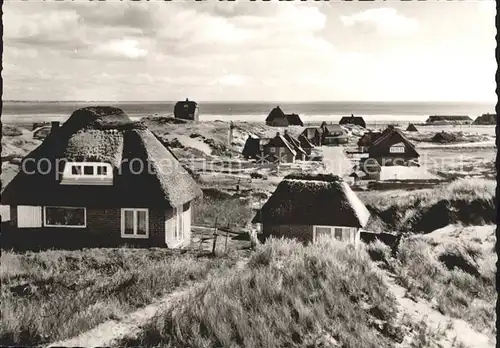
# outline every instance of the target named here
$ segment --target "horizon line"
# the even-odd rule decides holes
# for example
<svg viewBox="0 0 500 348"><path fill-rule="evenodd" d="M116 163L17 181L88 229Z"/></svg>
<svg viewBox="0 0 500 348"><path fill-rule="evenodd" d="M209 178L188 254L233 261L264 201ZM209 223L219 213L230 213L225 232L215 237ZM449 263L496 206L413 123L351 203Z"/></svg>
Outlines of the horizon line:
<svg viewBox="0 0 500 348"><path fill-rule="evenodd" d="M304 103L395 103L393 104L402 103L456 103L479 104L497 104L497 101L473 101L469 100L459 101L451 101L447 100L435 101L422 100L414 101L400 101L380 100L376 101L372 100L315 100L289 101L277 100L273 101L257 100L248 101L236 100L201 100L197 101L190 98L191 101L195 101L199 104L200 103L272 103L297 103L295 104ZM24 103L32 102L61 103L174 103L185 100L118 100L120 101L112 100L19 100L13 99L11 100L3 100L3 103L15 102Z"/></svg>

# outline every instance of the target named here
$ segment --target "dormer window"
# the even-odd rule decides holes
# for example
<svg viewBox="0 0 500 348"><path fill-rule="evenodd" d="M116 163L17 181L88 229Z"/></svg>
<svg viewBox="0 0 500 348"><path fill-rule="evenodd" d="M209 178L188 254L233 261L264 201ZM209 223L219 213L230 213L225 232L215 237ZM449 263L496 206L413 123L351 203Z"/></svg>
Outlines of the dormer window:
<svg viewBox="0 0 500 348"><path fill-rule="evenodd" d="M95 162L67 162L64 169L62 177L61 184L66 185L112 185L113 181L113 173L111 165L107 163Z"/></svg>

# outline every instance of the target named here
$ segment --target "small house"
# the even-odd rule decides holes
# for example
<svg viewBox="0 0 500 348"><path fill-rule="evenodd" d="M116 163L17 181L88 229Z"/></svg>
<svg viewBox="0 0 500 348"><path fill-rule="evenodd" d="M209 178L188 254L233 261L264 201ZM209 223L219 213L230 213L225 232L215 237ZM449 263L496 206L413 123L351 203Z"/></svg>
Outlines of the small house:
<svg viewBox="0 0 500 348"><path fill-rule="evenodd" d="M419 155L414 146L399 129L393 127L389 127L382 132L382 133L372 144L368 149L369 157L376 160L381 166L390 165L402 165L409 166L410 162L414 162L418 160Z"/></svg>
<svg viewBox="0 0 500 348"><path fill-rule="evenodd" d="M321 129L316 127L306 127L302 133L303 137L304 136L308 139L310 143L316 146L321 146Z"/></svg>
<svg viewBox="0 0 500 348"><path fill-rule="evenodd" d="M278 106L271 110L271 111L266 119L266 125L271 126L279 127L298 126L303 126L303 122L301 120L298 114L285 114L281 108Z"/></svg>
<svg viewBox="0 0 500 348"><path fill-rule="evenodd" d="M460 115L432 115L434 116L429 116L429 117L426 121L427 124L470 124L472 123L472 119L468 116Z"/></svg>
<svg viewBox="0 0 500 348"><path fill-rule="evenodd" d="M199 108L198 104L194 101L190 101L187 97L186 100L177 102L174 107L174 117L176 118L194 121L198 121L199 119Z"/></svg>
<svg viewBox="0 0 500 348"><path fill-rule="evenodd" d="M435 143L439 143L443 144L456 142L458 140L457 139L456 135L452 133L448 133L444 131L437 133L431 138L431 142Z"/></svg>
<svg viewBox="0 0 500 348"><path fill-rule="evenodd" d="M278 132L275 137L270 139L269 142L263 145L263 153L266 159L271 162L273 161L289 163L294 163L297 157L297 153L292 144L289 143L285 138L285 137Z"/></svg>
<svg viewBox="0 0 500 348"><path fill-rule="evenodd" d="M352 113L350 117L342 117L340 121L339 122L340 125L348 124L355 125L365 128L366 128L366 124L363 118L359 116L354 116Z"/></svg>
<svg viewBox="0 0 500 348"><path fill-rule="evenodd" d="M349 138L341 126L337 124L333 124L327 125L326 122L323 122L320 128L321 130L321 135L322 139L321 141L322 145L333 145L346 144Z"/></svg>
<svg viewBox="0 0 500 348"><path fill-rule="evenodd" d="M247 159L254 159L258 158L261 153L261 147L260 138L250 133L244 145L242 152L243 157Z"/></svg>
<svg viewBox="0 0 500 348"><path fill-rule="evenodd" d="M284 137L288 142L288 143L292 145L297 154L296 156L296 160L305 160L305 159L307 155L306 151L301 147L300 142L298 139L296 139L292 136L285 130L284 133Z"/></svg>
<svg viewBox="0 0 500 348"><path fill-rule="evenodd" d="M364 153L368 151L369 147L373 144L373 142L381 136L381 132L375 132L369 131L371 132L366 133L362 136L360 138L357 143L359 151Z"/></svg>
<svg viewBox="0 0 500 348"><path fill-rule="evenodd" d="M45 139L52 130L52 129L54 125L53 123L51 126L44 126L37 128L32 132L33 138L34 139L41 140Z"/></svg>
<svg viewBox="0 0 500 348"><path fill-rule="evenodd" d="M496 125L497 123L497 114L487 113L485 114L483 114L475 119L473 123L475 125Z"/></svg>
<svg viewBox="0 0 500 348"><path fill-rule="evenodd" d="M264 238L272 236L277 237L295 238L304 242L315 242L324 237L332 237L344 242L356 245L360 240L360 229L367 225L370 214L366 207L352 190L347 183L337 176L316 174L318 175L288 175L280 182L275 191L254 217L252 222L261 224L261 231Z"/></svg>
<svg viewBox="0 0 500 348"><path fill-rule="evenodd" d="M304 125L298 114L293 113L291 114L285 114L286 117L288 122L288 125L293 126L304 126Z"/></svg>
<svg viewBox="0 0 500 348"><path fill-rule="evenodd" d="M305 151L308 157L311 155L312 149L315 146L302 134L300 135L299 135L298 139L300 143L300 147Z"/></svg>
<svg viewBox="0 0 500 348"><path fill-rule="evenodd" d="M104 106L96 106L77 109L62 126L50 133L40 145L22 160L23 168L5 188L1 197L1 204L10 206L11 222L16 238L27 243L48 243L50 247L68 246L91 247L111 247L129 245L179 248L189 245L191 232L191 202L202 193L192 177L182 166L177 159L142 122L134 122L119 108Z"/></svg>
<svg viewBox="0 0 500 348"><path fill-rule="evenodd" d="M418 132L418 130L415 126L414 124L410 123L407 128L406 131L411 132Z"/></svg>

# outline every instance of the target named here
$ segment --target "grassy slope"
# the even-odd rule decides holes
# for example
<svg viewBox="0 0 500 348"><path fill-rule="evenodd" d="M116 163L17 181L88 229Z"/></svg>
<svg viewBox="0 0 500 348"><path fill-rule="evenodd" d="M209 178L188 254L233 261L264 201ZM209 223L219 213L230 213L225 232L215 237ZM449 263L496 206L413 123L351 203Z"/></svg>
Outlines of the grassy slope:
<svg viewBox="0 0 500 348"><path fill-rule="evenodd" d="M452 223L460 223L474 225L481 225L496 222L495 194L496 182L492 180L470 179L459 179L451 183L436 188L410 192L385 193L360 193L360 197L374 215L378 215L382 222L386 224L385 228L390 230L420 232L427 233Z"/></svg>
<svg viewBox="0 0 500 348"><path fill-rule="evenodd" d="M430 301L438 311L447 316L463 319L468 322L479 331L486 330L492 337L496 334L495 323L495 309L497 297L495 288L496 256L495 249L494 226L490 224L491 228L487 238L478 238L474 231L483 227L455 227L460 239L434 235L422 236L414 236L403 239L393 259L389 247L379 242L371 243L367 248L372 259L383 262L397 277L399 283L408 290L410 296L420 297Z"/></svg>
<svg viewBox="0 0 500 348"><path fill-rule="evenodd" d="M217 259L197 258L188 254L181 255L160 249L88 249L81 251L48 251L37 253L16 254L4 251L1 256L0 279L2 283L1 292L0 344L5 345L13 344L34 345L71 337L109 319L118 317L134 309L148 304L154 299L172 291L187 281L202 279L214 268L224 268L232 265L234 260L221 258Z"/></svg>
<svg viewBox="0 0 500 348"><path fill-rule="evenodd" d="M372 269L371 261L365 251L341 246L332 241L321 244L304 246L293 241L271 240L259 249L244 268L221 272L210 277L202 288L189 299L158 315L145 327L139 337L119 343L125 345L187 347L303 347L323 345L335 347L390 347L401 334L395 326L396 305L394 299L380 278Z"/></svg>

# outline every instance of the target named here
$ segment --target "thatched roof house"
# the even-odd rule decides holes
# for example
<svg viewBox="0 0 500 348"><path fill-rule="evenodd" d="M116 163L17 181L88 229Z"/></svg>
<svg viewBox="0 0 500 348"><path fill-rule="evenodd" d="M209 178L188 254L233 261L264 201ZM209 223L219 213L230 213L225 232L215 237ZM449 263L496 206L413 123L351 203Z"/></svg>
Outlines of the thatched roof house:
<svg viewBox="0 0 500 348"><path fill-rule="evenodd" d="M411 123L412 124L409 124L406 130L406 131L411 132L418 132L418 130L415 126L415 125Z"/></svg>
<svg viewBox="0 0 500 348"><path fill-rule="evenodd" d="M380 165L408 165L410 161L414 161L418 159L419 155L414 146L399 129L392 127L387 127L382 133L372 144L368 149L369 157L377 160Z"/></svg>
<svg viewBox="0 0 500 348"><path fill-rule="evenodd" d="M266 125L280 127L286 127L295 125L298 126L303 126L303 123L300 118L298 114L285 114L281 108L278 106L273 108L269 114L265 121Z"/></svg>
<svg viewBox="0 0 500 348"><path fill-rule="evenodd" d="M321 129L316 127L308 127L304 129L304 130L301 134L307 138L312 144L316 146L320 146L321 144Z"/></svg>
<svg viewBox="0 0 500 348"><path fill-rule="evenodd" d="M291 114L285 114L286 117L289 125L292 126L304 126L304 125L298 114L293 113Z"/></svg>
<svg viewBox="0 0 500 348"><path fill-rule="evenodd" d="M488 113L484 114L483 114L475 119L473 123L473 124L478 125L496 125L497 123L497 114L493 114Z"/></svg>
<svg viewBox="0 0 500 348"><path fill-rule="evenodd" d="M308 156L311 155L312 148L315 146L302 134L300 134L298 138L299 144L300 142L300 147L305 151Z"/></svg>
<svg viewBox="0 0 500 348"><path fill-rule="evenodd" d="M253 219L253 223L261 223L264 236L281 236L295 238L304 241L315 241L322 236L329 236L355 244L359 242L359 230L367 224L370 214L365 206L345 182L337 176L316 174L318 175L289 175L279 184L275 191Z"/></svg>
<svg viewBox="0 0 500 348"><path fill-rule="evenodd" d="M434 116L429 116L429 117L426 121L426 123L431 124L468 124L472 123L472 119L468 116L458 115L432 115Z"/></svg>
<svg viewBox="0 0 500 348"><path fill-rule="evenodd" d="M250 133L244 145L242 152L243 157L247 159L252 158L257 158L261 153L261 142L260 138Z"/></svg>
<svg viewBox="0 0 500 348"><path fill-rule="evenodd" d="M286 138L278 132L275 137L271 138L267 143L263 145L263 152L268 161L272 162L274 161L290 163L294 163L297 156L297 152L292 144L290 144Z"/></svg>
<svg viewBox="0 0 500 348"><path fill-rule="evenodd" d="M367 152L369 147L373 144L373 142L379 138L382 134L381 132L375 132L369 131L371 132L366 133L362 136L360 138L357 143L359 150L363 152Z"/></svg>
<svg viewBox="0 0 500 348"><path fill-rule="evenodd" d="M132 121L120 108L95 106L76 110L62 126L49 134L42 144L23 159L24 170L17 174L5 189L1 198L2 204L10 205L12 222L19 231L35 231L35 236L48 240L77 241L90 246L101 245L119 245L123 243L175 247L186 245L190 240L191 201L201 195L201 191L191 176L180 164L177 159L144 124Z"/></svg>
<svg viewBox="0 0 500 348"><path fill-rule="evenodd" d="M187 97L186 100L177 102L174 107L174 117L177 118L188 120L197 121L199 120L199 108L198 104L194 101L190 101Z"/></svg>
<svg viewBox="0 0 500 348"><path fill-rule="evenodd" d="M323 122L320 127L321 131L321 145L333 145L344 144L348 142L348 137L344 129L340 125L336 124L326 124L326 122Z"/></svg>
<svg viewBox="0 0 500 348"><path fill-rule="evenodd" d="M354 116L352 113L350 117L342 117L340 121L339 122L340 125L347 124L357 125L362 127L365 128L366 128L366 124L363 118L359 116Z"/></svg>
<svg viewBox="0 0 500 348"><path fill-rule="evenodd" d="M296 160L304 160L307 154L305 150L301 147L300 142L298 139L296 139L292 136L285 130L284 134L284 138L288 141L288 143L292 145L294 149L297 154L296 156Z"/></svg>

